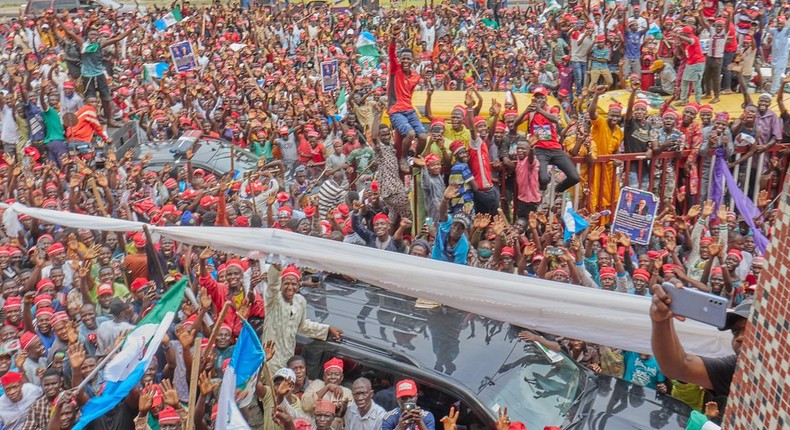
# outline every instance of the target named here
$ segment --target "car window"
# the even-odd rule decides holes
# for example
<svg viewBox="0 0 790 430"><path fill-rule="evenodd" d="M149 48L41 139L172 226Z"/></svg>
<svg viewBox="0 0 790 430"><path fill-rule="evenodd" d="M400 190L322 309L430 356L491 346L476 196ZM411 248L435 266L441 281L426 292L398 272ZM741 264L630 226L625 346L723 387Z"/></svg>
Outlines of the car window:
<svg viewBox="0 0 790 430"><path fill-rule="evenodd" d="M248 152L240 150L235 150L233 167L237 170L243 172L257 169L257 159ZM231 160L229 148L222 148L217 150L216 155L211 159L210 163L213 171L222 173L231 171Z"/></svg>
<svg viewBox="0 0 790 430"><path fill-rule="evenodd" d="M33 1L31 2L30 3L30 7L31 11L36 12L36 13L41 12L49 8L52 2L48 1Z"/></svg>
<svg viewBox="0 0 790 430"><path fill-rule="evenodd" d="M495 374L482 380L478 395L481 401L494 411L507 405L511 420L524 422L527 428L542 428L546 426L558 426L562 424L566 415L578 397L581 391L584 375L573 361L564 355L548 353L534 342L519 341L515 343L510 355L506 357ZM519 404L518 408L512 407Z"/></svg>
<svg viewBox="0 0 790 430"><path fill-rule="evenodd" d="M57 10L63 10L65 9L70 10L77 10L80 6L78 0L54 0L54 8Z"/></svg>
<svg viewBox="0 0 790 430"><path fill-rule="evenodd" d="M308 366L307 374L314 379L321 377L322 364L334 357L342 359L344 363L344 379L342 384L350 389L357 378L364 377L371 381L374 393L373 401L387 411L394 409L398 406L393 387L400 379L414 379L419 388L419 399L417 403L421 408L432 413L436 421L437 426L440 426L439 420L449 412L451 406L458 405L459 399L440 389L431 381L422 380L414 375L406 374L393 374L390 369L375 366L362 360L358 360L344 355L340 352L334 352L325 350L317 351L311 349L309 344L302 349L301 354L306 360ZM467 407L460 407L461 412L457 424L474 428L483 428L483 421Z"/></svg>

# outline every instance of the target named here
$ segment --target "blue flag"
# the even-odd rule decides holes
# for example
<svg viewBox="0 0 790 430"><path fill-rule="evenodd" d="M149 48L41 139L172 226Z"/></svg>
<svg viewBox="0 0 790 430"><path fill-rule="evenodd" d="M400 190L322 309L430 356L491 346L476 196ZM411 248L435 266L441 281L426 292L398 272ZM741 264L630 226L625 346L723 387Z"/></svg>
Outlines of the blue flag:
<svg viewBox="0 0 790 430"><path fill-rule="evenodd" d="M566 194L565 199L565 206L562 217L563 223L565 224L564 241L569 241L573 235L578 233L589 227L589 222L585 220L582 216L576 213L570 200Z"/></svg>

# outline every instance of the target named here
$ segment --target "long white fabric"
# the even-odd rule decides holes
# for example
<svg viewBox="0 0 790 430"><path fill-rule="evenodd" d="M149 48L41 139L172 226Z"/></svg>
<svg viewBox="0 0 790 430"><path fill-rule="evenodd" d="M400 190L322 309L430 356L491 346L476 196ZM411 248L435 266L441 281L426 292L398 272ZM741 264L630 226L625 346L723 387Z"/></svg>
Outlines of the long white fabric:
<svg viewBox="0 0 790 430"><path fill-rule="evenodd" d="M286 257L298 265L347 275L379 287L410 296L429 300L494 319L556 335L638 352L650 354L651 321L648 314L650 299L643 297L553 282L426 259L272 229L225 227L150 227L151 232L188 244L206 246L240 255L258 255L262 252ZM24 214L57 225L108 231L141 231L142 223L33 208L15 202L10 206L0 204L0 208L8 208L3 218L7 230L13 230L17 214ZM686 351L703 356L719 357L732 354L731 334L698 322L688 320L684 322L675 321L676 330Z"/></svg>

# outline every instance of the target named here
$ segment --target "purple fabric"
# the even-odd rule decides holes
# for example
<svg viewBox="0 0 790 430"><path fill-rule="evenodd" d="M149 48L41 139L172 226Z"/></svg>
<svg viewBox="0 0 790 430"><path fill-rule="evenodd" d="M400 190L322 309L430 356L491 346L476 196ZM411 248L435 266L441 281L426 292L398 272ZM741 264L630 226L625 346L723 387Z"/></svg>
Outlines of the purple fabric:
<svg viewBox="0 0 790 430"><path fill-rule="evenodd" d="M763 234L761 230L757 229L754 222L754 218L760 216L760 211L743 191L739 187L735 179L727 166L726 155L721 147L716 150L716 158L714 174L714 181L711 187L711 199L717 208L723 202L723 189L721 185L721 179L724 178L726 185L738 211L744 218L745 221L754 235L755 248L764 255L769 242Z"/></svg>

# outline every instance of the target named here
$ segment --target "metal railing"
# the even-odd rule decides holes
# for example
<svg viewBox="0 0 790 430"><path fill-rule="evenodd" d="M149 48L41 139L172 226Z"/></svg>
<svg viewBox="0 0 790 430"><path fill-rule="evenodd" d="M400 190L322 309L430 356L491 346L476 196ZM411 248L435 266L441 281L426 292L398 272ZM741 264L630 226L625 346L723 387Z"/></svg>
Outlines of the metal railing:
<svg viewBox="0 0 790 430"><path fill-rule="evenodd" d="M603 206L603 198L596 201L588 201L586 207L591 213L606 210L616 211L619 187L628 186L654 192L661 203L668 197L677 208L684 211L694 204L701 204L702 196L710 196L716 157L713 150L698 153L695 160L690 160L692 154L690 150L682 151L666 151L647 160L643 154L626 154L600 155L590 164L584 156L571 157L581 175L583 165L587 165L587 174L582 176L582 181L574 187L573 197L574 207L580 210L579 204L585 182L591 186L594 175L599 175L601 179L597 181L598 190L589 190L599 197L611 192L608 208ZM785 154L790 155L790 144L774 145L764 152L754 155L744 162L737 165L731 170L740 187L756 204L759 192L766 188L770 198L777 196L781 191L790 160ZM615 179L611 184L611 190L604 190L603 172L606 168L620 161L622 166L615 166ZM774 156L779 162L779 174L774 178L765 178L764 174ZM691 189L691 182L685 172L692 170L696 165L697 177L695 193ZM674 191L680 186L685 186L686 197L682 203L678 202ZM734 158L737 159L747 152L748 148L743 147L735 150ZM631 173L635 171L637 183L632 183ZM668 172L667 165L674 161L674 169ZM731 199L725 203L732 209L734 204ZM774 175L773 171L769 171L768 175ZM674 187L667 186L674 183Z"/></svg>

